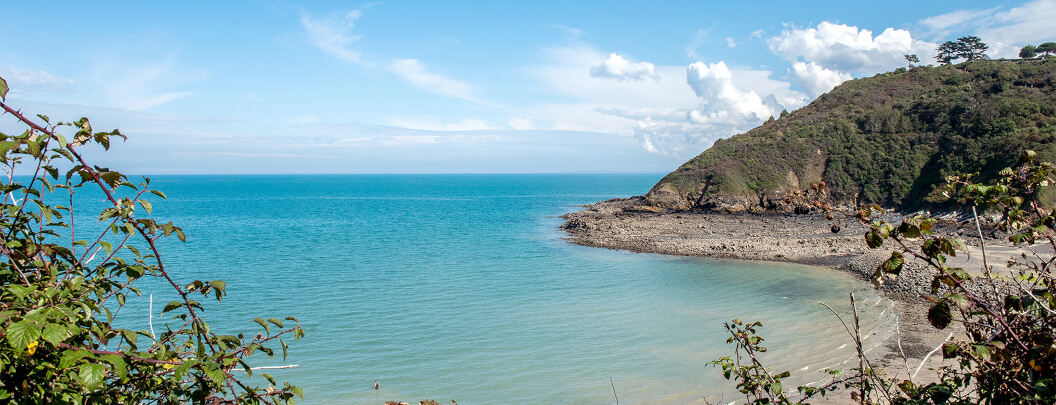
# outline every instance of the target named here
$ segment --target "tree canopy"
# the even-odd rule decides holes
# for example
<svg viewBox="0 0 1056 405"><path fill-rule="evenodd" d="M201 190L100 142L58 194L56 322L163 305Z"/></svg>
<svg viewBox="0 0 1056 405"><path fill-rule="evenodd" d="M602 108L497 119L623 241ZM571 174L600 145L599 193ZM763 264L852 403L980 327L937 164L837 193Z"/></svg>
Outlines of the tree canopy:
<svg viewBox="0 0 1056 405"><path fill-rule="evenodd" d="M1020 58L1028 59L1035 58L1037 55L1036 46L1027 44L1029 45L1022 47L1019 53Z"/></svg>
<svg viewBox="0 0 1056 405"><path fill-rule="evenodd" d="M936 60L941 64L949 64L958 59L966 59L966 61L972 61L981 59L985 57L985 52L989 47L979 37L973 36L967 36L956 39L958 41L947 41L941 44L937 49Z"/></svg>
<svg viewBox="0 0 1056 405"><path fill-rule="evenodd" d="M1041 44L1037 47L1035 51L1042 54L1047 57L1052 55L1052 54L1056 53L1056 42L1047 42Z"/></svg>

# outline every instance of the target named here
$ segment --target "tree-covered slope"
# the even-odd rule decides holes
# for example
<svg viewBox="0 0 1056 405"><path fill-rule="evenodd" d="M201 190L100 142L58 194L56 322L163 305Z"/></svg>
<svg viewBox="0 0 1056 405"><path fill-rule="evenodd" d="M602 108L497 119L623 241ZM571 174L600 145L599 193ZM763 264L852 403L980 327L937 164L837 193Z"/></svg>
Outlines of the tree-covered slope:
<svg viewBox="0 0 1056 405"><path fill-rule="evenodd" d="M946 175L979 172L983 179L994 176L1001 169L1015 164L1024 149L1036 150L1040 159L1052 161L1056 156L1056 58L1043 60L981 61L934 67L915 67L846 82L801 109L742 134L716 141L713 146L663 178L646 196L646 201L657 207L682 209L737 206L754 207L773 207L791 191L801 189L823 180L835 202L878 203L888 207L911 208L928 205L928 196Z"/></svg>

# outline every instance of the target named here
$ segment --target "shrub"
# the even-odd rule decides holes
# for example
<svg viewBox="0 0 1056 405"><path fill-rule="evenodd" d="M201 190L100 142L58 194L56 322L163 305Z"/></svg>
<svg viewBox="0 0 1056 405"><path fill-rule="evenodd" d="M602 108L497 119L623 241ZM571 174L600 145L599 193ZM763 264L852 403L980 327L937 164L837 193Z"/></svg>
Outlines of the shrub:
<svg viewBox="0 0 1056 405"><path fill-rule="evenodd" d="M0 233L4 244L0 244L0 401L24 403L293 403L293 397L302 395L301 389L285 383L279 388L271 376L262 374L271 386L254 387L239 374L253 375L248 361L257 351L272 356L275 345L281 346L284 359L288 350L284 338L300 338L305 333L295 318L287 316L288 327L279 319L256 319L264 331L253 336L219 334L206 323L199 297L223 298L226 284L221 280L179 282L163 261L157 242L164 237L186 238L179 226L150 219L152 205L145 195L165 199L164 193L151 189L149 178L135 184L122 173L88 163L81 151L95 144L108 151L112 139L126 137L117 130L95 132L86 117L72 122L54 122L44 114L31 119L6 103L7 84L0 77L0 107L26 128L20 135L0 134L0 164L7 179L0 181ZM142 294L135 284L143 278L158 278L179 298L164 306L162 313L172 317L159 331L126 329L115 326L115 317L130 296ZM105 197L107 207L98 213L87 213L75 203L75 194L92 190ZM102 230L85 237L92 229L81 220L75 223L74 218L96 217Z"/></svg>

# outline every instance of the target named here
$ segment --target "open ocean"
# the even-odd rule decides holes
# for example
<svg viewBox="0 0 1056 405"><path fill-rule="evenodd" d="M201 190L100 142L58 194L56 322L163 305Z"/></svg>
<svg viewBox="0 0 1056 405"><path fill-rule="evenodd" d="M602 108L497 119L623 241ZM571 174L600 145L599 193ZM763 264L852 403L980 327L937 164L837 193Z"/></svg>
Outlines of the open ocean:
<svg viewBox="0 0 1056 405"><path fill-rule="evenodd" d="M817 369L839 364L853 356L853 344L836 318L817 302L824 302L849 315L848 291L856 292L870 344L891 335L891 302L878 298L869 285L844 274L806 266L665 256L574 246L565 241L559 216L584 204L645 193L663 174L541 174L537 175L399 175L155 176L151 185L167 193L170 199L154 203L154 218L184 227L187 244L171 238L162 245L166 265L179 281L225 279L229 295L220 305L208 305L208 321L223 333L257 333L254 317L298 316L308 334L290 345L290 358L249 362L253 365L297 364L297 368L272 371L275 378L303 386L307 404L382 404L389 399L410 402L433 398L443 404L613 404L614 386L621 404L682 404L736 400L735 389L709 361L733 353L722 323L733 318L763 321L768 352L762 359L778 371L790 369L800 382L825 378ZM136 329L147 329L147 294L154 294L155 316L169 299L167 293L147 282L143 297L120 312L119 322Z"/></svg>

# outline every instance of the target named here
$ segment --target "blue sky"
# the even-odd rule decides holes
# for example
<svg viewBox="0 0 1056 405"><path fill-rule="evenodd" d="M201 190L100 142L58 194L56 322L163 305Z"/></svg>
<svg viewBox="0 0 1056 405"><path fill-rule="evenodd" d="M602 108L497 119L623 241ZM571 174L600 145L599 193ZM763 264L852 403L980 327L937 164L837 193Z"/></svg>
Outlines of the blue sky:
<svg viewBox="0 0 1056 405"><path fill-rule="evenodd" d="M698 1L670 2L504 2L466 1L297 2L265 1L108 2L0 1L0 75L10 83L9 104L58 119L91 118L96 129L120 128L131 139L96 158L126 172L152 174L185 173L418 173L670 171L717 140L746 131L783 109L794 110L841 82L905 66L904 54L918 54L923 63L932 63L937 42L975 34L989 44L992 57L1015 57L1020 46L1056 40L1056 0L999 2L965 1L808 2ZM16 129L9 116L0 119L4 133Z"/></svg>

